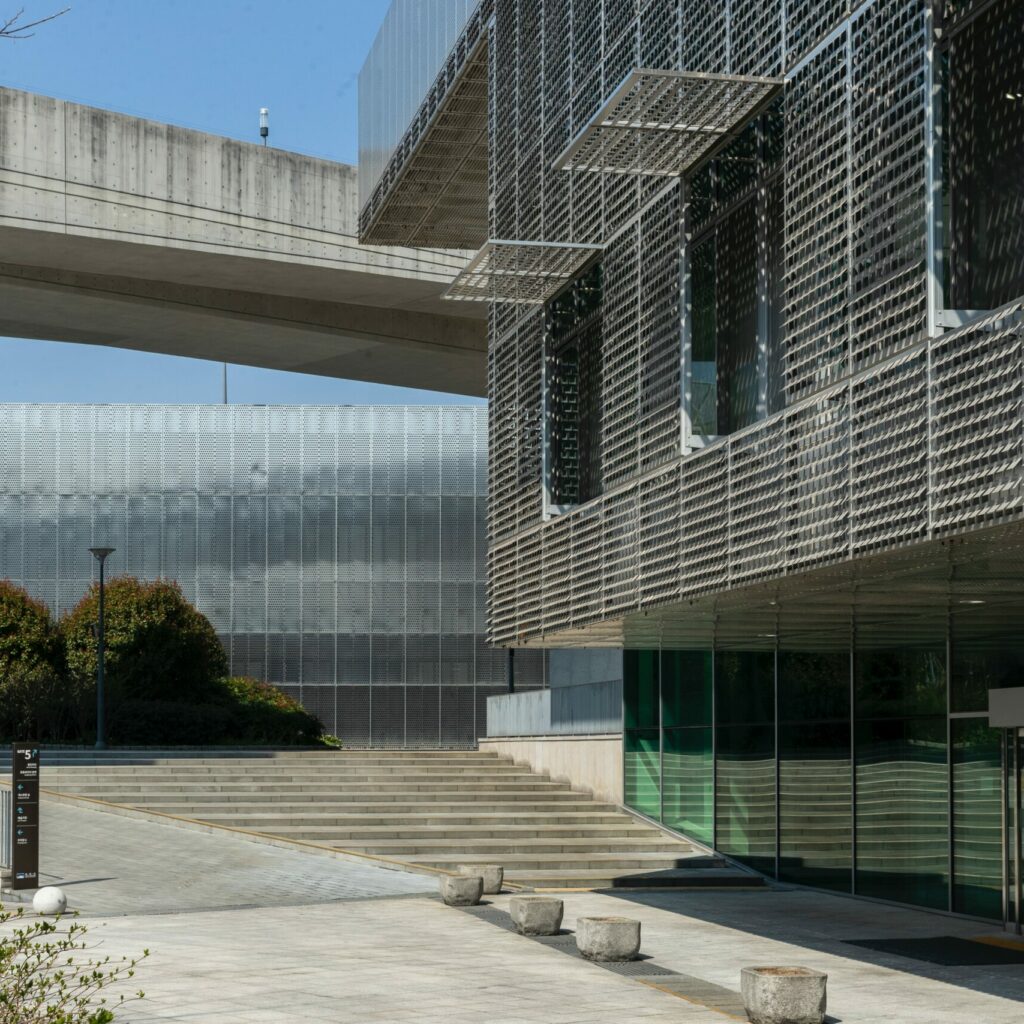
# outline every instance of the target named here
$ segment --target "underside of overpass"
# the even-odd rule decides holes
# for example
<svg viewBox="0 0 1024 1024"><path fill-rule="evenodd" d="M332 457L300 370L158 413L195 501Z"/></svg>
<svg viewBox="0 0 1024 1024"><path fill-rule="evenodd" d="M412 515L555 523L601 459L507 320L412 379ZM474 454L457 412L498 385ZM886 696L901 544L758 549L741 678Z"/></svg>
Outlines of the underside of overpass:
<svg viewBox="0 0 1024 1024"><path fill-rule="evenodd" d="M0 335L96 344L471 395L486 392L486 322L473 304L443 302L441 296L467 259L457 250L422 250L357 243L357 178L353 167L13 90L0 88Z"/></svg>

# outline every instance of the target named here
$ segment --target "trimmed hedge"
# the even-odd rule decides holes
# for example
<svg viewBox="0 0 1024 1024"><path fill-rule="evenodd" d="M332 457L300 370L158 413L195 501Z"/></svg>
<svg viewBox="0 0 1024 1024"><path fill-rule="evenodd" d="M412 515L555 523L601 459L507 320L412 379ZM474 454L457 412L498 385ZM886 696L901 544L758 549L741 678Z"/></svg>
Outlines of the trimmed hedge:
<svg viewBox="0 0 1024 1024"><path fill-rule="evenodd" d="M322 741L325 732L323 723L296 700L270 684L248 677L234 677L223 681L226 702L236 716L238 739L256 744L314 745Z"/></svg>
<svg viewBox="0 0 1024 1024"><path fill-rule="evenodd" d="M126 700L145 700L203 704L215 682L228 674L226 654L209 620L188 603L177 584L165 581L143 582L131 577L118 577L105 584L105 685L111 710ZM96 679L98 641L93 628L98 621L99 588L96 583L61 623L69 674L80 679Z"/></svg>
<svg viewBox="0 0 1024 1024"><path fill-rule="evenodd" d="M62 666L62 647L60 634L45 603L32 598L26 591L7 580L0 580L0 677L16 669L34 669L46 667L59 672Z"/></svg>
<svg viewBox="0 0 1024 1024"><path fill-rule="evenodd" d="M186 600L177 584L163 581L143 582L128 576L112 579L105 587L106 707L111 742L129 745L338 745L336 738L325 735L321 721L276 687L252 678L227 678L227 657L210 622ZM95 705L97 658L98 585L94 586L59 624L54 624L47 607L7 581L0 581L0 739L30 739L53 742L92 742L95 738Z"/></svg>

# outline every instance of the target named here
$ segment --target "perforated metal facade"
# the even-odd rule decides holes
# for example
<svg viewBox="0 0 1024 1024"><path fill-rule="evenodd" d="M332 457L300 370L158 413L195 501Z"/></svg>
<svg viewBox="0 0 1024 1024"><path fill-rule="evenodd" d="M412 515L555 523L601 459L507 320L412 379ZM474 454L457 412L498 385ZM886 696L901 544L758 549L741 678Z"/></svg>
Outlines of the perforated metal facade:
<svg viewBox="0 0 1024 1024"><path fill-rule="evenodd" d="M555 516L545 504L543 355L548 344L543 313L508 303L493 303L490 324L491 634L496 643L623 642L629 617L691 600L1020 516L1022 433L1002 437L984 408L1010 402L1009 423L1021 408L1020 357L1006 354L1023 340L1017 284L1020 186L1004 179L1000 198L994 166L1015 148L1017 106L978 110L978 45L967 40L985 24L1021 20L1021 7L1012 3L936 5L920 0L826 4L801 0L726 4L663 0L498 1L493 25L490 237L603 245L601 497ZM653 176L643 164L644 140L629 149L633 159L566 171L564 153L608 107L621 83L649 68L783 80L782 93L751 135L751 149L719 149L714 166L678 167L678 177ZM696 428L706 388L694 342L699 323L695 240L714 217L721 217L711 284L718 288L718 386L732 373L734 415L719 414L717 431ZM943 226L946 218L1003 241L971 265L993 286L964 314L949 282L963 281L969 249ZM968 183L948 185L975 172L949 163L968 148L973 164L990 166L984 207ZM1010 42L989 52L1002 91L1010 90L1020 47ZM976 121L987 119L994 153L979 154ZM747 363L725 346L749 333ZM735 296L750 295L749 312Z"/></svg>
<svg viewBox="0 0 1024 1024"><path fill-rule="evenodd" d="M350 745L469 746L484 730L486 697L505 690L505 656L484 643L486 410L472 407L349 407L2 405L0 409L0 573L46 601L58 615L74 605L92 580L91 544L116 547L107 572L174 579L214 624L229 655L232 672L268 679L297 696ZM517 662L517 684L526 687L538 678L539 654Z"/></svg>

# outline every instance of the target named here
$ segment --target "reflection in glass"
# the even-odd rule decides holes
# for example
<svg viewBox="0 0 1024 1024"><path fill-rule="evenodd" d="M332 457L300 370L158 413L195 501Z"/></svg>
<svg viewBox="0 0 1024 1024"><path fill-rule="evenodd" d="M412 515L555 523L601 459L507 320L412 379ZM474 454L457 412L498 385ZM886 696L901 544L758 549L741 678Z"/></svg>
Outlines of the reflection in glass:
<svg viewBox="0 0 1024 1024"><path fill-rule="evenodd" d="M659 709L658 656L656 651L638 650L626 650L623 655L624 679L624 723L626 729L656 729L660 726Z"/></svg>
<svg viewBox="0 0 1024 1024"><path fill-rule="evenodd" d="M847 722L789 722L779 724L779 782L780 878L801 884L844 891L851 888L851 787L850 730Z"/></svg>
<svg viewBox="0 0 1024 1024"><path fill-rule="evenodd" d="M956 712L988 712L988 690L1024 685L1024 645L1017 636L998 640L998 646L995 650L991 640L976 644L954 640L951 679L951 711Z"/></svg>
<svg viewBox="0 0 1024 1024"><path fill-rule="evenodd" d="M953 909L957 912L1000 919L1002 912L1002 826L1000 801L1002 797L1001 735L999 730L989 728L985 718L973 719L955 719L951 721L953 772Z"/></svg>
<svg viewBox="0 0 1024 1024"><path fill-rule="evenodd" d="M944 648L907 648L858 652L856 660L856 713L858 718L877 718L946 713L946 661Z"/></svg>
<svg viewBox="0 0 1024 1024"><path fill-rule="evenodd" d="M779 713L779 781L780 877L797 883L849 892L851 885L852 777L849 716L850 694L850 657L848 652L813 653L781 651L778 657Z"/></svg>
<svg viewBox="0 0 1024 1024"><path fill-rule="evenodd" d="M931 716L918 718L859 721L856 726L857 847L856 890L858 894L942 909L948 906L948 840L946 718Z"/></svg>
<svg viewBox="0 0 1024 1024"><path fill-rule="evenodd" d="M645 730L627 730L624 734L624 800L627 805L653 818L660 818L661 811L660 746L659 731L655 729Z"/></svg>
<svg viewBox="0 0 1024 1024"><path fill-rule="evenodd" d="M661 669L662 723L665 729L685 726L710 726L712 719L712 653L708 650L690 651L662 651L661 656Z"/></svg>
<svg viewBox="0 0 1024 1024"><path fill-rule="evenodd" d="M728 651L715 654L715 688L717 769L716 788L716 835L719 849L766 873L774 873L776 836L774 692L774 651Z"/></svg>
<svg viewBox="0 0 1024 1024"><path fill-rule="evenodd" d="M714 776L712 738L712 729L708 727L665 729L663 760L664 824L700 841L711 843L713 834L713 782Z"/></svg>
<svg viewBox="0 0 1024 1024"><path fill-rule="evenodd" d="M717 730L716 828L717 846L721 851L764 873L775 874L775 758L773 726L720 726Z"/></svg>

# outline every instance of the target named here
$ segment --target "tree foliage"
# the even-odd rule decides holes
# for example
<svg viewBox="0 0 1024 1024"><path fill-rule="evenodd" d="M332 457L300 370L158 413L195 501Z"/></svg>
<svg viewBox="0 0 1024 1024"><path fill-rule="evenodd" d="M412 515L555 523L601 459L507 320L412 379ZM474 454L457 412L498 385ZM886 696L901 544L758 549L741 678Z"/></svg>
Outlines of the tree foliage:
<svg viewBox="0 0 1024 1024"><path fill-rule="evenodd" d="M210 622L186 600L177 584L165 581L144 582L128 576L112 579L105 588L105 675L111 708L128 699L201 703L228 670L225 652ZM94 585L62 623L68 669L73 677L92 680L96 677L98 641L95 626L99 617L99 585Z"/></svg>
<svg viewBox="0 0 1024 1024"><path fill-rule="evenodd" d="M295 700L273 685L250 678L229 678L226 654L209 620L193 607L174 583L118 577L105 587L105 702L110 739L117 744L214 746L219 744L336 745L338 740L325 736L322 722ZM73 610L55 626L45 605L13 585L0 581L0 739L29 739L52 742L93 742L95 729L99 602L98 584L92 587Z"/></svg>
<svg viewBox="0 0 1024 1024"><path fill-rule="evenodd" d="M17 669L35 669L43 667L59 670L61 649L60 637L49 610L44 603L33 598L23 589L6 580L0 580L0 678Z"/></svg>

